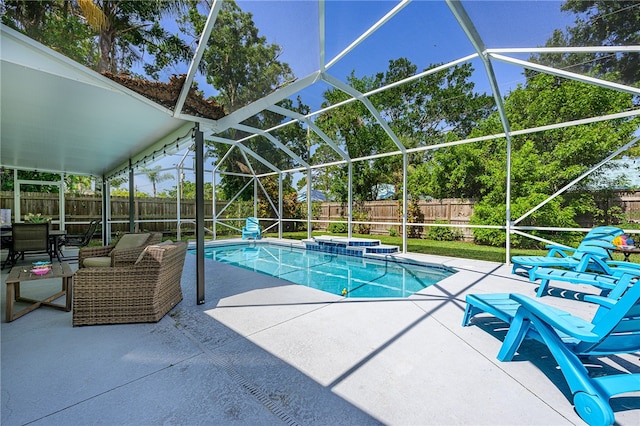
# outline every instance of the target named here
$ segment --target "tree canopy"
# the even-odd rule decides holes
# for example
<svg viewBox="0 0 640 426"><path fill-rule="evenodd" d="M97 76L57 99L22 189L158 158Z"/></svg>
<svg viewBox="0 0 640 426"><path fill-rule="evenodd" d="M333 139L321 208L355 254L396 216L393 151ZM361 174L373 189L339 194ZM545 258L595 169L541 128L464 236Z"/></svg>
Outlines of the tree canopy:
<svg viewBox="0 0 640 426"><path fill-rule="evenodd" d="M629 142L640 124L640 118L611 120L512 137L511 213L514 220L600 162L608 155ZM505 100L507 115L515 130L569 121L588 115L604 115L626 110L633 106L633 97L628 94L540 73L528 80L527 85L514 90ZM478 224L505 224L506 166L506 141L502 138L482 143L469 144L438 151L434 156L437 165L434 174L450 176L448 184L462 176L474 183L477 193L468 195L479 199L471 222ZM588 188L590 183L602 178L602 173L594 173L566 195L557 197L527 218L521 225L567 227L576 226L576 217L580 214L598 215L593 197L577 190ZM473 232L477 240L494 244L504 244L504 234L488 230ZM482 123L474 134L496 134L502 131L498 119L493 116ZM465 159L462 167L454 161L456 157ZM468 164L476 164L474 169L469 170Z"/></svg>
<svg viewBox="0 0 640 426"><path fill-rule="evenodd" d="M225 107L226 112L231 112L270 93L295 79L289 65L279 60L281 49L277 44L269 43L265 37L260 35L251 14L243 11L232 0L223 3L202 59L202 67L208 81L218 92L214 100ZM227 159L220 169L236 175L225 175L221 183L224 195L231 199L245 184L248 178L237 176L238 173L250 174L254 171L260 172L271 171L258 161L245 158L245 154L227 143L208 143L209 149L206 155L210 158L219 159L226 156ZM259 153L268 162L281 170L292 166L292 159L263 135L246 141L243 145ZM302 156L306 150L306 134L300 125L280 129L274 136L294 152ZM194 4L180 22L181 28L187 33L198 35L204 27L206 18ZM266 111L247 120L242 124L259 129L273 127L281 122L282 117L277 114ZM308 113L308 108L299 99L297 104L286 98L280 105L301 113ZM232 141L246 137L251 134L234 128L219 135ZM240 195L242 200L253 197L253 190ZM290 178L287 183L290 188Z"/></svg>
<svg viewBox="0 0 640 426"><path fill-rule="evenodd" d="M494 110L492 97L474 92L474 84L470 79L473 69L469 63L450 68L370 96L371 103L388 122L391 129L405 148L433 145L446 141L449 135L467 136L480 120L488 116ZM324 132L341 145L351 158L365 157L400 150L363 102L351 102L319 116L317 122ZM402 159L399 155L354 163L353 193L355 198L362 201L376 199L379 186L384 185L394 185L400 191L402 184ZM361 93L366 93L380 87L399 81L416 74L418 67L405 58L390 60L387 71L359 78L353 73L347 78L347 83ZM322 173L331 174L332 178L320 177L320 186L315 189L326 190L326 182L330 180L334 182L330 190L331 197L345 201L347 197L346 178L347 169L343 167L326 168ZM350 96L337 89L329 89L324 95L326 100L323 106L333 105L345 100ZM338 160L337 155L325 148L317 150L315 154L317 162L324 160ZM429 158L430 154L411 154L411 163L418 166Z"/></svg>
<svg viewBox="0 0 640 426"><path fill-rule="evenodd" d="M633 0L622 1L616 0L567 0L561 5L561 10L573 13L575 17L574 25L564 29L556 29L553 34L546 43L547 47L566 46L623 46L640 45L640 2ZM640 82L640 52L630 52L614 54L606 52L600 53L560 53L536 55L533 60L555 67L575 72L599 75L617 73L617 79L621 82L636 85Z"/></svg>

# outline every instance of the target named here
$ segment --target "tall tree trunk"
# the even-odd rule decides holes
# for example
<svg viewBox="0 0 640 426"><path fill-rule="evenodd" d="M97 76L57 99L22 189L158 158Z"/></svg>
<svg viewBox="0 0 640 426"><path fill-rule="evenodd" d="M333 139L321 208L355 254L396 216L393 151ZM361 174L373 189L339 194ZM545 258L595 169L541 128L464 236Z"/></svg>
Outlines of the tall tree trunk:
<svg viewBox="0 0 640 426"><path fill-rule="evenodd" d="M103 72L107 71L112 73L117 74L117 69L115 60L113 58L113 48L114 32L109 30L102 30L99 35L100 59L98 65L98 71Z"/></svg>

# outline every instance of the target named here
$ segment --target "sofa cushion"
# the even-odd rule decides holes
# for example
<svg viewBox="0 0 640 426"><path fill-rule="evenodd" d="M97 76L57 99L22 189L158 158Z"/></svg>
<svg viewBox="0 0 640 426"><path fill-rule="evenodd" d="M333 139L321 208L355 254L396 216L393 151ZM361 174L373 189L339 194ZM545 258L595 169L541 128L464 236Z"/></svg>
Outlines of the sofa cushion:
<svg viewBox="0 0 640 426"><path fill-rule="evenodd" d="M111 257L106 256L108 257L92 257L84 259L83 264L83 266L88 268L93 267L110 267L111 265Z"/></svg>
<svg viewBox="0 0 640 426"><path fill-rule="evenodd" d="M149 238L149 233L132 233L130 234L124 234L118 241L114 248L114 249L128 249L138 247L144 244Z"/></svg>

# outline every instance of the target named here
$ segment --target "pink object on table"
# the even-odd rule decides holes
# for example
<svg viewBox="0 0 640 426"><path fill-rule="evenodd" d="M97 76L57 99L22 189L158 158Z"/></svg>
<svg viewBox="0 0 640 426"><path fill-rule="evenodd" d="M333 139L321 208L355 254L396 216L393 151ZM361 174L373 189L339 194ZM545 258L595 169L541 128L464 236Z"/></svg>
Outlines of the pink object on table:
<svg viewBox="0 0 640 426"><path fill-rule="evenodd" d="M31 269L31 272L37 275L44 275L48 273L51 269L50 267L44 268L40 267L42 268L35 268Z"/></svg>

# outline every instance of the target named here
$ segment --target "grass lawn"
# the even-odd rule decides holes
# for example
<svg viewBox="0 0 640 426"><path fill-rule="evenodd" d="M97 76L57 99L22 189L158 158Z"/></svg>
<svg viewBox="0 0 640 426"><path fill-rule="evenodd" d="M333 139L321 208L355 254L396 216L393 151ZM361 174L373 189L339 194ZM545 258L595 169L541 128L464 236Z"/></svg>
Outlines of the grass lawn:
<svg viewBox="0 0 640 426"><path fill-rule="evenodd" d="M407 251L415 253L420 253L445 256L489 261L502 263L506 263L506 249L503 247L495 247L479 245L472 242L456 241L439 241L423 239L408 239L407 244ZM402 248L402 238L382 235L367 235L353 234L353 237L375 239L379 240L384 244L395 245ZM511 256L529 255L537 255L544 256L547 252L546 250L524 249L512 248L511 252ZM307 238L307 234L304 230L303 232L297 232L283 233L283 238L300 240ZM314 232L313 236L324 235L331 235L346 236L346 234L332 234L320 232ZM624 259L623 255L619 253L614 253L613 258L620 261Z"/></svg>
<svg viewBox="0 0 640 426"><path fill-rule="evenodd" d="M506 251L504 247L494 247L478 245L471 242L455 241L438 241L423 239L409 239L407 242L407 250L410 252L481 260L505 263L506 259ZM384 244L395 245L402 248L402 238L379 235L363 235L353 234L353 237L376 239L380 240ZM546 255L546 250L534 250L512 249L511 255ZM298 240L307 238L306 232L292 232L290 233L283 233L283 238L294 239ZM313 235L332 235L327 233L314 232ZM331 234L333 235L346 236L346 234Z"/></svg>
<svg viewBox="0 0 640 426"><path fill-rule="evenodd" d="M407 251L415 253L420 253L445 256L489 261L502 263L506 263L506 251L504 247L494 247L482 245L478 245L472 242L458 241L439 241L423 239L409 239L407 243ZM402 248L402 238L383 235L371 235L353 234L353 237L375 239L380 240L383 244L394 245ZM547 252L546 250L524 249L512 248L511 252L511 256L527 255L535 255L544 256ZM299 232L283 232L283 238L288 239L301 240L307 238L306 230ZM332 234L325 232L313 232L313 236L326 235L333 235L346 237L346 234ZM218 239L235 238L239 237L239 235L218 235ZM622 261L624 258L622 254L614 252L613 259ZM277 233L267 233L262 236L271 237L277 237Z"/></svg>

